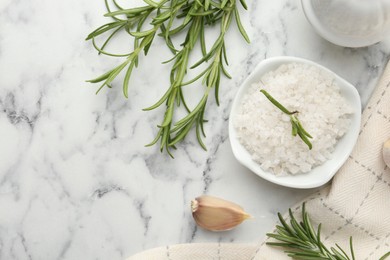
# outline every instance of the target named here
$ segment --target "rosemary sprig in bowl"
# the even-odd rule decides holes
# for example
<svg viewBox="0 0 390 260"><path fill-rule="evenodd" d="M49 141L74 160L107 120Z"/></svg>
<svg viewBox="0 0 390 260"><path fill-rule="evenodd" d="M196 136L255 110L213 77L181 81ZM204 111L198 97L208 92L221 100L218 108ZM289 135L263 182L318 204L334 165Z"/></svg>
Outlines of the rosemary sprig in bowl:
<svg viewBox="0 0 390 260"><path fill-rule="evenodd" d="M312 148L312 144L309 139L309 138L313 138L312 137L303 127L297 116L297 114L300 112L296 111L290 111L286 108L280 103L271 96L266 90L262 89L259 91L264 94L268 100L278 108L284 113L290 116L290 121L292 125L292 133L293 137L298 135L302 140L308 146L311 151Z"/></svg>
<svg viewBox="0 0 390 260"><path fill-rule="evenodd" d="M153 105L143 110L150 111L164 104L166 109L156 137L149 145L153 145L160 141L160 151L166 150L172 156L170 149L183 140L194 127L197 139L202 148L207 150L201 138L205 136L204 126L205 121L204 116L210 91L214 88L216 103L219 104L219 88L222 75L231 78L225 67L228 63L225 42L225 35L234 19L244 39L249 43L249 38L241 23L238 9L240 3L247 10L247 6L244 0L164 0L157 2L150 0L144 0L146 5L134 8L125 8L121 6L114 0L113 4L117 10L111 12L108 0L104 0L108 11L106 15L114 20L98 28L88 35L86 40L90 40L98 53L125 59L122 63L97 78L87 81L93 83L102 83L97 92L106 87L111 88L116 77L124 71L123 90L124 96L128 98L129 81L134 68L138 66L139 56L142 52L147 55L156 36L163 38L167 46L173 54L173 58L167 61L172 63L170 75L170 86L163 96ZM133 45L129 53L121 54L109 53L105 48L118 32L126 32L133 40ZM203 96L194 108L187 106L182 87L194 83L205 85ZM206 29L216 25L220 25L220 34L208 51L206 47ZM189 59L198 41L203 55L194 65L189 65ZM187 70L206 64L206 68L198 75L191 79L187 79ZM187 115L175 121L175 111L181 104L185 107ZM184 33L185 37L179 49L174 45L173 39ZM96 45L95 38L108 34L102 46ZM144 29L147 20L149 22L149 29ZM179 24L175 28L173 24Z"/></svg>

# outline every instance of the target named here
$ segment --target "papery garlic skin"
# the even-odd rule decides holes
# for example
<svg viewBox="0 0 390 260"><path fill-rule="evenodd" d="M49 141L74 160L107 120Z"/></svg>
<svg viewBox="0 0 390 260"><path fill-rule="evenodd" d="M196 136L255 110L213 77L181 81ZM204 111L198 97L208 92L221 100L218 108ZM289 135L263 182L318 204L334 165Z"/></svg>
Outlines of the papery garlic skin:
<svg viewBox="0 0 390 260"><path fill-rule="evenodd" d="M205 229L213 231L222 231L229 230L235 227L251 216L244 211L242 207L232 202L226 200L211 196L203 195L191 201L191 205L192 213L194 219L199 226Z"/></svg>
<svg viewBox="0 0 390 260"><path fill-rule="evenodd" d="M389 167L390 169L390 139L386 141L383 146L383 157L384 161L388 168Z"/></svg>

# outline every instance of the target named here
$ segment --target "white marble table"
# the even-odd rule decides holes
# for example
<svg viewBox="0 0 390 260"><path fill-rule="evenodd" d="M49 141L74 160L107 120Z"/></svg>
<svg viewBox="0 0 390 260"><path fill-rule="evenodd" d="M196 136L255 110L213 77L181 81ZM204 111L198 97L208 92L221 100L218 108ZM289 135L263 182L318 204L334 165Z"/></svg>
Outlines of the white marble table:
<svg viewBox="0 0 390 260"><path fill-rule="evenodd" d="M169 66L155 66L170 56L161 47L161 42L157 42L147 59L142 58L132 80L128 101L123 97L119 82L110 90L106 89L96 96L96 87L83 82L118 64L118 59L97 56L90 43L83 41L87 34L108 19L101 16L105 12L103 0L87 0L38 0L22 1L0 0L0 259L120 259L145 249L175 243L198 242L258 242L273 227L278 211L283 211L313 191L297 190L276 186L256 176L240 165L233 157L228 139L227 125L231 102L240 84L259 61L272 56L289 55L310 59L333 70L356 86L365 105L390 53L390 40L367 48L351 49L334 46L319 37L305 19L298 1L263 1L248 0L249 12L242 11L242 19L253 42L249 47L239 36L236 28L229 33L227 39L233 80L223 80L221 88L221 104L218 108L212 98L209 102L207 116L210 122L206 125L208 151L204 152L197 144L193 135L177 148L174 161L155 147L145 149L144 145L152 140L162 117L162 109L146 113L140 110L153 103L165 90L168 85ZM235 230L222 233L210 233L195 227L189 208L189 200L204 193L236 201L255 217Z"/></svg>

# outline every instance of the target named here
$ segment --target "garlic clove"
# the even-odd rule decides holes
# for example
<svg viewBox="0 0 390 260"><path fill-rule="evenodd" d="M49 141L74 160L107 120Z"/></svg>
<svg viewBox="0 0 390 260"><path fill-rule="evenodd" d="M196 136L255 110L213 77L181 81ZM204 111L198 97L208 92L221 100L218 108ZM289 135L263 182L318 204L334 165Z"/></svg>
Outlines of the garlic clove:
<svg viewBox="0 0 390 260"><path fill-rule="evenodd" d="M383 145L383 159L386 165L390 168L390 139L386 141Z"/></svg>
<svg viewBox="0 0 390 260"><path fill-rule="evenodd" d="M221 199L216 197L203 195L191 201L192 214L195 221L199 226L205 229L213 231L222 231L229 230L235 227L251 216L244 211L242 207L232 202Z"/></svg>

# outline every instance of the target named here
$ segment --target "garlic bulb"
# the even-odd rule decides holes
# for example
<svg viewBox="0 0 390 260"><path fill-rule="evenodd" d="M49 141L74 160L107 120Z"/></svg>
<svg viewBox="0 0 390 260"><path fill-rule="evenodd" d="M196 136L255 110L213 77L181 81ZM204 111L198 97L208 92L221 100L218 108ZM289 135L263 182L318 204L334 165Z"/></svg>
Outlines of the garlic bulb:
<svg viewBox="0 0 390 260"><path fill-rule="evenodd" d="M383 146L383 157L384 161L388 168L389 167L390 169L390 139L386 141Z"/></svg>
<svg viewBox="0 0 390 260"><path fill-rule="evenodd" d="M229 230L233 228L252 216L248 215L240 206L232 202L228 201L215 197L203 195L191 201L191 205L192 213L194 219L199 226L205 229L213 231L220 231Z"/></svg>

